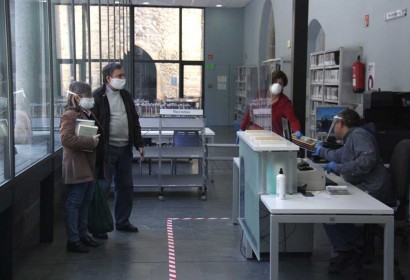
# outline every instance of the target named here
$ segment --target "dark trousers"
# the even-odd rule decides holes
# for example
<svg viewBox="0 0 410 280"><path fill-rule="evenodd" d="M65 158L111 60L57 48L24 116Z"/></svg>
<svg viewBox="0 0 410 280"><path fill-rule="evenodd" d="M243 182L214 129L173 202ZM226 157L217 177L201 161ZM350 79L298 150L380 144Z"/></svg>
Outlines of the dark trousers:
<svg viewBox="0 0 410 280"><path fill-rule="evenodd" d="M132 151L130 146L118 147L109 145L108 151L105 157L104 168L106 181L104 187L108 191L113 179L115 186L114 198L115 204L114 210L115 220L115 225L120 227L129 224L129 218L131 214L133 203L133 190L132 167Z"/></svg>

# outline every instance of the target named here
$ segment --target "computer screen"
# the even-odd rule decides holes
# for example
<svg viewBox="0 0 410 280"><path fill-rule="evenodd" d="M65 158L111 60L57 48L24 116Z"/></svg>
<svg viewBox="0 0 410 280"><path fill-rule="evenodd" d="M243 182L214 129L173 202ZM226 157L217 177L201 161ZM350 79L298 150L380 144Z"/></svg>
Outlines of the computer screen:
<svg viewBox="0 0 410 280"><path fill-rule="evenodd" d="M335 116L343 110L349 108L346 106L317 106L316 109L316 133L319 134L326 134L328 133L332 123L334 116Z"/></svg>
<svg viewBox="0 0 410 280"><path fill-rule="evenodd" d="M292 141L292 138L291 133L292 135L290 124L288 120L289 119L283 118L281 119L282 123L282 129L283 137L288 140L291 141Z"/></svg>

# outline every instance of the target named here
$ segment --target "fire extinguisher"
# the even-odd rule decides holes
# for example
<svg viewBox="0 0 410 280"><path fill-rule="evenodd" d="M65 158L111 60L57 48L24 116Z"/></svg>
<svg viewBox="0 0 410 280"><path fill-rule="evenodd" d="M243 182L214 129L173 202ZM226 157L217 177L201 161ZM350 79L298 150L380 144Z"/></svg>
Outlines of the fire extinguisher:
<svg viewBox="0 0 410 280"><path fill-rule="evenodd" d="M352 76L353 92L356 93L363 93L365 90L365 78L364 80L365 73L365 69L364 64L360 62L360 56L358 56L356 61L353 63L352 68Z"/></svg>

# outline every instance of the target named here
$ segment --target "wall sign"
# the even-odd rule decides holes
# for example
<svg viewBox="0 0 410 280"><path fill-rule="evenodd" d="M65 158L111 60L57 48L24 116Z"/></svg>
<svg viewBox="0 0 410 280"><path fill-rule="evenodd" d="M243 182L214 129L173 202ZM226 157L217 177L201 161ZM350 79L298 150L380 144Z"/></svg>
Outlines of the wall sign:
<svg viewBox="0 0 410 280"><path fill-rule="evenodd" d="M385 13L385 17L384 15L385 21L386 21L394 19L401 17L403 17L407 15L407 8L405 9L401 9Z"/></svg>
<svg viewBox="0 0 410 280"><path fill-rule="evenodd" d="M375 62L369 62L367 65L367 70L366 68L367 76L366 74L367 80L367 88L369 91L374 90L374 86L375 72Z"/></svg>

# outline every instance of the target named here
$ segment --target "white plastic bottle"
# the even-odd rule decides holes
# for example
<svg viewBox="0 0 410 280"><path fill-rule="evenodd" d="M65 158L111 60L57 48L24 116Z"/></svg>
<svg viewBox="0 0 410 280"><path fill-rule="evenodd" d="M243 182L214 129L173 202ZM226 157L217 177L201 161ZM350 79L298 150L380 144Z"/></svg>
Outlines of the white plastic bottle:
<svg viewBox="0 0 410 280"><path fill-rule="evenodd" d="M286 178L283 172L282 168L281 167L279 173L276 177L276 185L277 195L278 199L284 200L285 199L286 191Z"/></svg>

